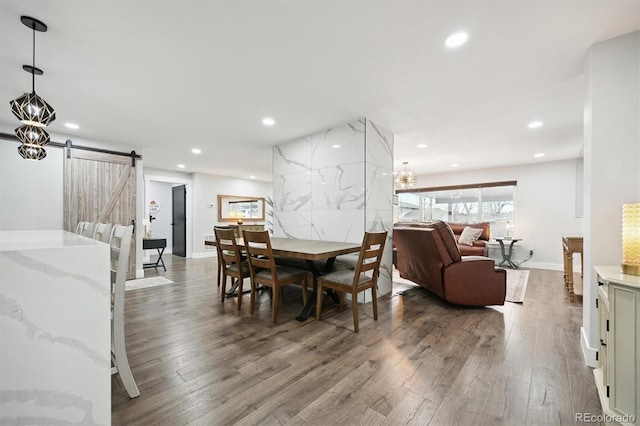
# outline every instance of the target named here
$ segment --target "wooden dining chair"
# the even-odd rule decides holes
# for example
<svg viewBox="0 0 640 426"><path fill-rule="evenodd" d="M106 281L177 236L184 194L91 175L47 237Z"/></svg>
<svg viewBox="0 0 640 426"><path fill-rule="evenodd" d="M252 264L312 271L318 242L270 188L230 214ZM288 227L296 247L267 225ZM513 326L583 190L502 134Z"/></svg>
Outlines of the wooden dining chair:
<svg viewBox="0 0 640 426"><path fill-rule="evenodd" d="M229 229L233 230L236 235L237 239L241 237L241 235L238 235L238 225L216 225L218 226L214 226L214 234L215 232L215 228L224 229ZM220 287L222 275L222 266L220 262L218 262L217 271L217 286Z"/></svg>
<svg viewBox="0 0 640 426"><path fill-rule="evenodd" d="M97 223L93 232L93 239L107 243L109 243L110 235L111 237L112 224L108 223Z"/></svg>
<svg viewBox="0 0 640 426"><path fill-rule="evenodd" d="M112 229L109 241L111 248L111 292L112 296L111 313L112 349L112 362L111 375L118 373L122 382L130 397L134 398L140 395L129 365L126 351L124 323L125 288L133 229L133 225L126 226L116 225Z"/></svg>
<svg viewBox="0 0 640 426"><path fill-rule="evenodd" d="M307 281L309 272L304 270L292 267L280 265L276 265L268 231L250 231L244 230L243 236L249 264L251 283L250 314L253 314L255 305L256 291L258 285L266 286L271 288L272 304L272 323L276 323L278 311L278 303L281 287L291 284L298 283L302 285L303 299L303 304L307 303Z"/></svg>
<svg viewBox="0 0 640 426"><path fill-rule="evenodd" d="M316 314L316 319L320 320L323 298L323 289L328 288L335 290L339 293L340 300L339 305L341 311L344 306L344 299L345 293L351 294L354 326L355 332L359 332L358 302L357 297L358 293L371 288L374 320L378 318L377 306L377 283L380 265L387 235L387 231L376 233L365 233L358 261L354 270L340 270L325 275L318 278Z"/></svg>
<svg viewBox="0 0 640 426"><path fill-rule="evenodd" d="M237 301L238 309L241 309L243 290L243 283L245 278L250 277L250 272L248 262L243 260L239 249L236 242L236 235L233 229L226 227L214 227L214 231L217 244L218 261L222 275L221 302L224 302L226 295L226 290L227 278L231 277L239 280Z"/></svg>

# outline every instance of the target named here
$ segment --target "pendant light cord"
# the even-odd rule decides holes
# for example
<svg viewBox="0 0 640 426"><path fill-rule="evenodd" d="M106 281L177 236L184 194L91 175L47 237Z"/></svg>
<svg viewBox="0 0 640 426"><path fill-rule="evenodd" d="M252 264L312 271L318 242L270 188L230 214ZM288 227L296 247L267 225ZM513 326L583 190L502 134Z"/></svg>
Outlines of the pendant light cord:
<svg viewBox="0 0 640 426"><path fill-rule="evenodd" d="M32 29L33 35L32 64L32 71L31 69L32 77L32 93L35 94L35 24L34 22Z"/></svg>

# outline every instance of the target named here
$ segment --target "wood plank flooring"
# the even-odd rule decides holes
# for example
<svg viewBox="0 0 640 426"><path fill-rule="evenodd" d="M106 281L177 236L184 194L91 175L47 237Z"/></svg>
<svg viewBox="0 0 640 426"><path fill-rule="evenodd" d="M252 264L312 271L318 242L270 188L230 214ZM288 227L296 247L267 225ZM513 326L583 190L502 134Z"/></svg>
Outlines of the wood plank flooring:
<svg viewBox="0 0 640 426"><path fill-rule="evenodd" d="M397 291L379 300L379 321L373 321L371 303L360 307L360 334L354 334L350 308L302 327L291 322L303 305L299 286L286 288L276 326L271 324L269 294L262 294L254 316L248 314L249 294L244 296L242 310L238 312L235 298L219 303L215 259L185 259L167 255L167 272L146 270L146 276L163 275L176 283L126 292L126 334L129 359L141 396L130 400L117 375L112 377L112 420L114 425L225 425L234 424L351 425L550 425L573 424L576 412L602 414L591 370L583 362L579 344L582 305L580 297L568 298L560 271L531 270L524 305L509 303L499 308L461 308L445 304L419 289L411 289L400 296Z"/></svg>

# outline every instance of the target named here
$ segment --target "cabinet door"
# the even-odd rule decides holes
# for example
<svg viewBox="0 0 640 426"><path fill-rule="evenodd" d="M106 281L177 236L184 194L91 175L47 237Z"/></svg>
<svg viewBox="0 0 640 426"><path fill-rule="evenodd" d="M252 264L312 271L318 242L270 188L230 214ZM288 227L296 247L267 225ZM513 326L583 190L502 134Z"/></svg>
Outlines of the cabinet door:
<svg viewBox="0 0 640 426"><path fill-rule="evenodd" d="M607 323L609 316L609 302L606 287L599 287L598 296L598 320L599 318L598 331L599 344L598 355L598 366L601 368L603 376L603 384L605 387L609 385L609 377L608 350L609 352L608 339Z"/></svg>
<svg viewBox="0 0 640 426"><path fill-rule="evenodd" d="M640 299L639 292L634 289L609 283L609 300L610 304L609 323L610 328L608 344L610 350L607 362L611 364L609 381L610 387L610 407L622 414L638 415L638 392L639 384L640 338L637 333L640 325Z"/></svg>

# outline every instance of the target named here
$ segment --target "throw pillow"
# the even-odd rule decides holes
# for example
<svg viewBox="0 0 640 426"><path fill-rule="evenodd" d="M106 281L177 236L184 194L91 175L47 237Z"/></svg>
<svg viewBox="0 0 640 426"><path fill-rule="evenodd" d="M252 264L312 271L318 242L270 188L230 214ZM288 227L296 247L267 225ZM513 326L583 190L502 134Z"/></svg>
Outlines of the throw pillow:
<svg viewBox="0 0 640 426"><path fill-rule="evenodd" d="M475 241L482 235L483 229L472 228L467 226L463 230L461 234L458 242L465 245L472 246Z"/></svg>

